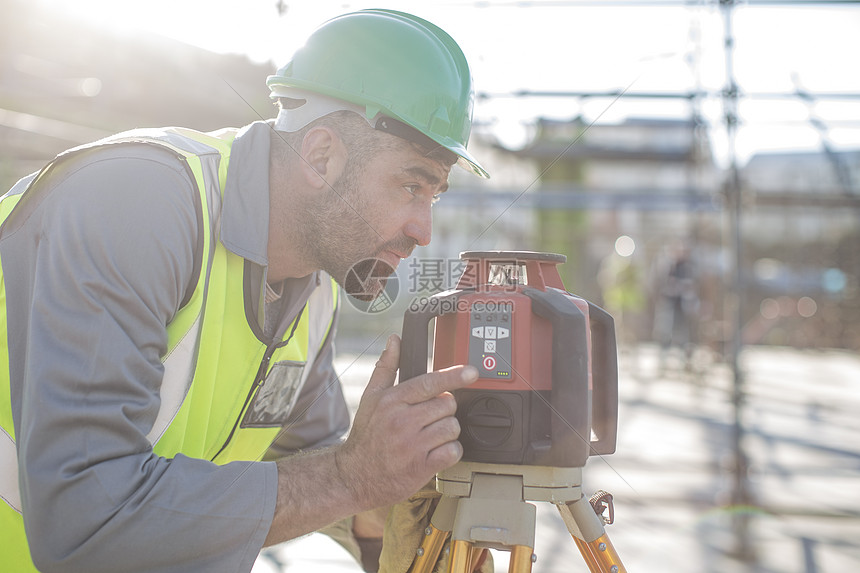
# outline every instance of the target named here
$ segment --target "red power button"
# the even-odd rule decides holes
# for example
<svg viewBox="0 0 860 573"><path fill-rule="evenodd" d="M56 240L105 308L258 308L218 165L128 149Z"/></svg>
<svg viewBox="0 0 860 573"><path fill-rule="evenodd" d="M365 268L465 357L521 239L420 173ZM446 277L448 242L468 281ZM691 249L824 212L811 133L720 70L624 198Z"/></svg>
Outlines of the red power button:
<svg viewBox="0 0 860 573"><path fill-rule="evenodd" d="M496 366L496 359L492 356L486 356L483 360L483 366L485 370L492 371Z"/></svg>

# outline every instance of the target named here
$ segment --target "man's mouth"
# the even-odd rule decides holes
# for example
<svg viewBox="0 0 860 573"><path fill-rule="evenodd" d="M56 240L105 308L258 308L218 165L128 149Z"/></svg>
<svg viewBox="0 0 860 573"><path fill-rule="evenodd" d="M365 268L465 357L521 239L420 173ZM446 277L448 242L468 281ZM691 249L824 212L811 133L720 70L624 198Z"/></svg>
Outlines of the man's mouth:
<svg viewBox="0 0 860 573"><path fill-rule="evenodd" d="M392 272L399 265L400 261L409 257L416 246L416 242L405 235L397 239L389 241L382 245L375 256L384 261L392 268Z"/></svg>
<svg viewBox="0 0 860 573"><path fill-rule="evenodd" d="M378 254L377 256L380 261L391 268L393 273L401 261L409 256L408 254L404 254L391 250L385 250ZM392 273L389 273L385 276L388 276Z"/></svg>

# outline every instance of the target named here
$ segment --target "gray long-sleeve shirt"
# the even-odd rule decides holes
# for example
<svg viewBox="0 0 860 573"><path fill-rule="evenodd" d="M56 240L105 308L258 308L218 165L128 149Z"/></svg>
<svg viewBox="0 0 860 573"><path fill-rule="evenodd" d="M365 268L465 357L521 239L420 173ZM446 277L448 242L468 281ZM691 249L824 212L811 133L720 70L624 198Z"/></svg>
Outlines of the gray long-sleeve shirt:
<svg viewBox="0 0 860 573"><path fill-rule="evenodd" d="M80 572L115 571L249 571L269 529L276 500L277 470L272 462L236 462L222 466L180 455L167 459L154 455L146 437L158 412L166 327L179 307L193 273L198 227L193 198L197 190L181 163L171 153L149 146L97 148L58 165L39 186L39 198L22 224L0 238L0 258L6 283L12 404L17 444L23 512L34 561L46 571ZM221 241L227 248L252 262L252 282L263 287L267 262L269 125L256 122L242 131L233 146L221 222ZM273 455L333 443L348 429L349 417L332 365L334 328L317 359L285 430L273 448ZM314 276L286 281L280 329L291 323L319 278Z"/></svg>

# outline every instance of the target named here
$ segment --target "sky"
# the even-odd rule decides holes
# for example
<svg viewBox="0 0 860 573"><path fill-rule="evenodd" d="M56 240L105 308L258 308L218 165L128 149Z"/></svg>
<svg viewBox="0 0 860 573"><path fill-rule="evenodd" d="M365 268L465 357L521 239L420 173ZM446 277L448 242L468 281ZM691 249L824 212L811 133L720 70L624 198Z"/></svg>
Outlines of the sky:
<svg viewBox="0 0 860 573"><path fill-rule="evenodd" d="M581 115L587 122L623 121L627 117L690 117L694 110L688 100L634 98L635 93L685 94L698 89L711 94L697 102L697 111L707 122L718 162L728 161L723 99L718 96L726 85L725 17L714 0L689 1L690 6L665 0L613 0L606 2L575 0L513 1L507 0L350 2L330 0L283 1L280 15L275 0L137 0L37 0L46 6L130 34L140 29L170 37L217 52L246 54L251 60L281 65L317 25L338 14L367 7L382 7L408 11L436 23L456 39L469 59L477 92L493 96L476 101L475 119L492 125L497 136L511 148L526 144L536 117L567 119ZM824 143L835 149L860 149L860 76L854 55L860 53L860 3L809 2L790 5L757 4L753 2L735 7L730 23L734 44L731 68L743 95L738 108L741 121L734 144L740 164L759 150L820 150ZM626 89L629 95L620 97L511 97L520 91L599 93ZM811 101L787 96L799 89L820 96ZM826 129L813 126L820 121Z"/></svg>

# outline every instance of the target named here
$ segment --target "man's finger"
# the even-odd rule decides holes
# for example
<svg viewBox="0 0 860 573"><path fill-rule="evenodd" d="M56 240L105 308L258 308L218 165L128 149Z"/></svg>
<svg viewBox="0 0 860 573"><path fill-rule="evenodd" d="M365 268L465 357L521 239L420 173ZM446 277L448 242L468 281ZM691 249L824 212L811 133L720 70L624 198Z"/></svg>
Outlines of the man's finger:
<svg viewBox="0 0 860 573"><path fill-rule="evenodd" d="M428 468L435 473L441 471L450 467L456 463L462 458L463 452L463 448L459 441L450 441L435 448L429 452L426 459Z"/></svg>
<svg viewBox="0 0 860 573"><path fill-rule="evenodd" d="M456 441L460 437L461 427L457 419L453 416L449 416L435 421L422 429L421 433L423 443L428 444L429 450L452 441Z"/></svg>
<svg viewBox="0 0 860 573"><path fill-rule="evenodd" d="M397 335L391 334L388 339L385 348L375 366L374 370L366 387L365 393L378 391L379 390L392 387L394 384L399 363L400 351L400 339Z"/></svg>
<svg viewBox="0 0 860 573"><path fill-rule="evenodd" d="M469 364L464 366L454 366L440 371L423 374L407 381L402 381L398 386L402 399L409 404L415 404L426 401L443 393L465 387L476 381L479 376L477 369Z"/></svg>

